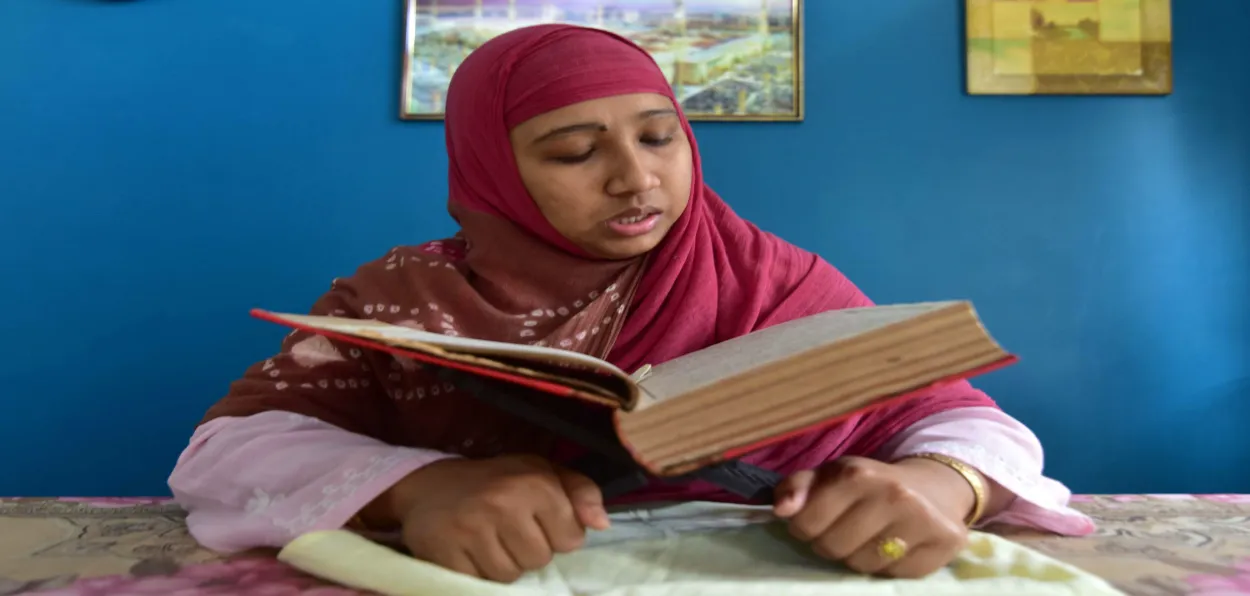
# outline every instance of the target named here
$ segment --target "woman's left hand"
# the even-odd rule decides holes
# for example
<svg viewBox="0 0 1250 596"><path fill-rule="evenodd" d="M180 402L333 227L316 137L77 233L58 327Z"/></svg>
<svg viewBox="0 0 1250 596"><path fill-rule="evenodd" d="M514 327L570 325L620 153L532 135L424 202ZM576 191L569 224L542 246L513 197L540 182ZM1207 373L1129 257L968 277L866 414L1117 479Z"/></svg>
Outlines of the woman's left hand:
<svg viewBox="0 0 1250 596"><path fill-rule="evenodd" d="M810 544L816 554L824 558L842 562L854 571L901 578L923 577L949 564L966 544L968 534L961 517L968 513L961 503L937 502L925 495L935 476L929 461L907 464L908 460L892 464L860 457L843 457L815 470L800 472L784 480L776 489L775 513L788 521L791 533L798 539ZM941 481L964 482L957 476L949 476L937 476ZM949 496L952 485L940 487ZM965 482L969 499L974 497Z"/></svg>

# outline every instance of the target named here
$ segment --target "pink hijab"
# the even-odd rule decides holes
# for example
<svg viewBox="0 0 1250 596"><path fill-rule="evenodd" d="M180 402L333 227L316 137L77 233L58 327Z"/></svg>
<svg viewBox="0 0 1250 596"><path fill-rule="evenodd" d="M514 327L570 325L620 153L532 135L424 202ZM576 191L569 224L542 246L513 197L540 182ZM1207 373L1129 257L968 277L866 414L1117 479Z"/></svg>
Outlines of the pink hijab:
<svg viewBox="0 0 1250 596"><path fill-rule="evenodd" d="M739 217L703 182L700 159L688 121L681 116L694 158L689 206L660 245L647 256L625 261L594 260L558 233L542 215L520 179L509 141L509 129L536 115L571 104L613 95L648 92L676 98L660 69L646 52L624 38L598 30L560 24L522 28L496 37L473 52L457 70L447 97L446 124L450 192L449 211L462 227L457 237L398 249L340 281L314 307L312 312L377 319L450 334L561 347L603 357L625 370L658 363L769 326L821 312L871 304L853 284L824 260L762 231ZM395 443L455 451L475 457L526 449L564 461L578 451L463 395L414 366L339 345L319 337L296 333L287 339L280 354L253 367L205 419L276 409L299 412ZM796 437L745 456L744 460L784 474L810 468L845 454L870 455L899 431L927 416L953 408L995 405L987 396L962 382ZM714 486L655 485L628 499L734 499Z"/></svg>

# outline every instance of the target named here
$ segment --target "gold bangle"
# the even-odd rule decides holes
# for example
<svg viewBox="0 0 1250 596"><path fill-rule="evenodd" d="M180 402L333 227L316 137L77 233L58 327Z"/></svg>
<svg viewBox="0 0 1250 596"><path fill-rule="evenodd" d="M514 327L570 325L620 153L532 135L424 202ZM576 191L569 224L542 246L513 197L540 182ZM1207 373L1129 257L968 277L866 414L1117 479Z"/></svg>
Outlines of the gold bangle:
<svg viewBox="0 0 1250 596"><path fill-rule="evenodd" d="M964 477L973 490L974 496L974 503L972 511L965 520L966 526L971 527L979 521L985 510L987 503L987 491L985 482L979 472L963 462L943 454L937 453L918 453L907 457L923 458L946 465Z"/></svg>

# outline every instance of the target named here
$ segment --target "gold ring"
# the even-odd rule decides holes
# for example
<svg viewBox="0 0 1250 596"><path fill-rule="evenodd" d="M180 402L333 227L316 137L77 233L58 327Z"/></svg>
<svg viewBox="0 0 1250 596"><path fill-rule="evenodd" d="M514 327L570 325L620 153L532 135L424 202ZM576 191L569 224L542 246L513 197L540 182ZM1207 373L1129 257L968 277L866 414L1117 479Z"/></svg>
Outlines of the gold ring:
<svg viewBox="0 0 1250 596"><path fill-rule="evenodd" d="M906 555L908 547L906 542L902 539L897 537L892 537L879 542L878 551L882 557L891 561L897 561L901 559Z"/></svg>

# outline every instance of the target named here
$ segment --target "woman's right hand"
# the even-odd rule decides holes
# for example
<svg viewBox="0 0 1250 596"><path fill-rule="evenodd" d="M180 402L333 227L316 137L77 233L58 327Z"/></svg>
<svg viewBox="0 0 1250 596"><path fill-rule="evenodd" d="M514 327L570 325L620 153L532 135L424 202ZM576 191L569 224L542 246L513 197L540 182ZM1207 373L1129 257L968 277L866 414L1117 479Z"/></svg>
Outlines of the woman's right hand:
<svg viewBox="0 0 1250 596"><path fill-rule="evenodd" d="M544 568L555 554L577 550L584 542L586 529L606 530L609 522L599 487L588 478L533 456L503 456L484 460L450 459L430 464L409 475L391 490L392 510L402 526L402 537L413 556L461 573L499 582L512 583L525 572Z"/></svg>

